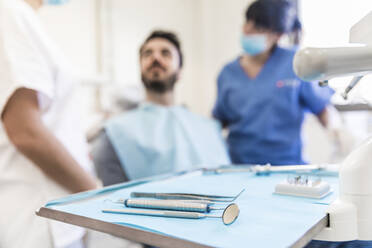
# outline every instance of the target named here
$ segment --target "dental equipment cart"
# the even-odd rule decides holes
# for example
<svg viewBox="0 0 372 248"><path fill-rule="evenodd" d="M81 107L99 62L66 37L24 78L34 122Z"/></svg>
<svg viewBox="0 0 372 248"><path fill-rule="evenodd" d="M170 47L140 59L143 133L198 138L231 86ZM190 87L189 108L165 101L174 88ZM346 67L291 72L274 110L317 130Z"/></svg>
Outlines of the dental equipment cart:
<svg viewBox="0 0 372 248"><path fill-rule="evenodd" d="M103 232L129 240L159 247L299 247L303 247L309 242L328 225L327 206L338 196L338 176L322 176L322 180L327 181L334 192L320 199L316 199L274 194L275 186L288 178L289 174L282 173L259 176L251 172L214 174L206 173L202 170L197 170L125 183L116 185L93 191L84 192L49 202L35 213L43 217ZM232 225L224 225L221 221L214 218L192 219L171 218L118 214L103 213L101 209L125 207L118 200L130 197L131 192L165 192L170 193L183 192L191 194L230 195L237 195L244 190L234 202L240 207L240 215ZM215 210L213 214L222 214ZM224 203L218 203L221 207Z"/></svg>

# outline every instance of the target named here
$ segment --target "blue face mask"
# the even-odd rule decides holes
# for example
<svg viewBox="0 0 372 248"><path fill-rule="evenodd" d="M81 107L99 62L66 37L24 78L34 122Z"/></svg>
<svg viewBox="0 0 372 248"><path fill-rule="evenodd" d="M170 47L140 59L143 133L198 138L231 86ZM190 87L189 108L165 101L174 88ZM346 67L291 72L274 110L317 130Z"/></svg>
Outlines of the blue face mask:
<svg viewBox="0 0 372 248"><path fill-rule="evenodd" d="M241 45L245 53L252 56L257 55L264 52L267 48L267 38L266 36L261 34L256 34L258 35L243 35L241 38Z"/></svg>
<svg viewBox="0 0 372 248"><path fill-rule="evenodd" d="M69 2L69 0L43 0L45 6L46 5L61 5Z"/></svg>

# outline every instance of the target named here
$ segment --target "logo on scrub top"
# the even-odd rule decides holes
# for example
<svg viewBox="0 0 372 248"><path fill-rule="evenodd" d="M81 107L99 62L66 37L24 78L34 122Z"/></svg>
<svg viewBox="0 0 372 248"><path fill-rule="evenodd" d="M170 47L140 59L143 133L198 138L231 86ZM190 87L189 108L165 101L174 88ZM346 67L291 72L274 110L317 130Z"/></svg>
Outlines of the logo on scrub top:
<svg viewBox="0 0 372 248"><path fill-rule="evenodd" d="M276 87L279 88L288 87L292 87L294 88L298 86L299 84L299 80L295 79L283 79L285 80L280 80L276 82Z"/></svg>

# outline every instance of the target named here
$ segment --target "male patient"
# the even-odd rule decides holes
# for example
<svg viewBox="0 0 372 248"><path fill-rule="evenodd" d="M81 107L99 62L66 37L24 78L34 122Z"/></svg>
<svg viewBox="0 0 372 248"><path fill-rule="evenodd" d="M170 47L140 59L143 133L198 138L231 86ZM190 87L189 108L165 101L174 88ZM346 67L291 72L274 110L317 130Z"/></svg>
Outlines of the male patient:
<svg viewBox="0 0 372 248"><path fill-rule="evenodd" d="M122 114L108 121L105 126L104 130L93 147L92 155L96 166L98 175L102 180L105 186L130 180L178 171L195 169L201 167L216 166L230 163L224 142L221 136L221 127L214 121L194 114L183 107L174 105L174 87L179 78L183 62L183 57L179 41L176 35L170 32L160 31L153 31L140 48L140 65L143 83L146 90L146 101L136 109Z"/></svg>

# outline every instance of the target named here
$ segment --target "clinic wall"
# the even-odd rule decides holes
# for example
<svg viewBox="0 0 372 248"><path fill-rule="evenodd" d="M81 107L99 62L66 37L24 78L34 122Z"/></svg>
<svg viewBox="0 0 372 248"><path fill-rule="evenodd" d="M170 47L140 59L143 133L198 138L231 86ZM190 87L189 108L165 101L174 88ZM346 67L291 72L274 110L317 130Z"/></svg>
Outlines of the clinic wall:
<svg viewBox="0 0 372 248"><path fill-rule="evenodd" d="M98 33L97 22L97 14L98 0L75 0L61 6L43 6L39 13L43 23L51 39L61 48L79 77L81 77L81 82L85 82L88 84L82 84L75 93L76 98L78 105L82 110L83 118L81 118L83 127L88 130L96 120L95 85L90 83L100 74L98 54L100 53L99 44L100 38Z"/></svg>
<svg viewBox="0 0 372 248"><path fill-rule="evenodd" d="M56 7L57 6L43 6L40 11L40 15L44 25L52 38L63 50L63 51L70 60L73 66L79 74L89 77L97 73L97 44L96 21L96 0L79 0L77 1L72 1L68 4Z"/></svg>

